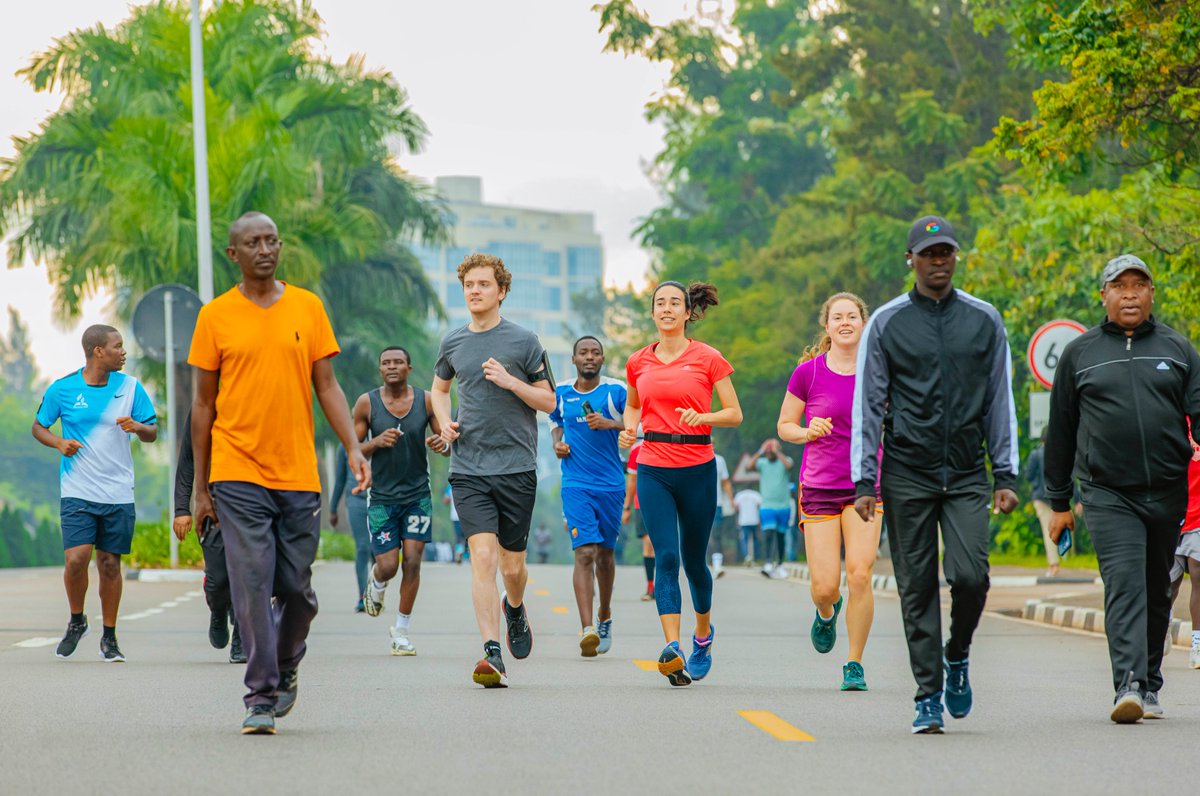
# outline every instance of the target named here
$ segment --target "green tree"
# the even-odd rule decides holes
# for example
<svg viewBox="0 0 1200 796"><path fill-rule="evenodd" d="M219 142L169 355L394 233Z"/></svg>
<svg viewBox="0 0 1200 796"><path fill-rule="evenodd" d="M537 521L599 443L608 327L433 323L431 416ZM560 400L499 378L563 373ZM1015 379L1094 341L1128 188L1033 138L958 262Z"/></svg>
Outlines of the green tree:
<svg viewBox="0 0 1200 796"><path fill-rule="evenodd" d="M203 18L209 170L213 224L214 282L219 293L241 278L224 254L228 223L249 209L263 210L276 219L286 243L279 276L322 294L348 353L375 348L389 337L400 315L412 317L414 333L437 303L405 241L418 237L437 241L444 232L443 209L434 196L400 169L388 146L417 150L427 132L391 73L369 69L359 55L337 65L318 55L321 21L308 0L229 0L211 6ZM196 283L188 4L179 0L161 0L138 7L114 29L98 26L66 34L19 73L37 90L61 92L64 104L33 135L16 140L16 156L0 162L0 234L10 236L10 262L21 262L29 254L46 264L61 316L76 317L82 298L101 285L120 288L125 312L144 291L163 282Z"/></svg>

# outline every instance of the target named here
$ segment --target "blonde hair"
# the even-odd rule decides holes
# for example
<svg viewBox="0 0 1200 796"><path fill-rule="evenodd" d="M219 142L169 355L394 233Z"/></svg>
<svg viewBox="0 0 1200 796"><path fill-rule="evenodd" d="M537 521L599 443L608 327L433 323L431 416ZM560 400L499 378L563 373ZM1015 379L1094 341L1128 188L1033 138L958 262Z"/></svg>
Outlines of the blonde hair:
<svg viewBox="0 0 1200 796"><path fill-rule="evenodd" d="M799 362L805 362L826 353L831 349L832 341L826 329L832 305L840 300L848 300L856 304L865 325L869 315L867 306L861 297L849 292L839 292L829 297L823 304L819 313L819 322L821 329L815 343L804 350Z"/></svg>

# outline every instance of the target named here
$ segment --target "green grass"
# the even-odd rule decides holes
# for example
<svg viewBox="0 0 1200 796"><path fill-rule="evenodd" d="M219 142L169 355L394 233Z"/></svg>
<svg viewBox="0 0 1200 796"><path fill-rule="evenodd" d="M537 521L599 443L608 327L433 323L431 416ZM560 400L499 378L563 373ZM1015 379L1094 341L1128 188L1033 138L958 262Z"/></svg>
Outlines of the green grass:
<svg viewBox="0 0 1200 796"><path fill-rule="evenodd" d="M1027 567L1032 569L1047 570L1047 563L1045 557L1041 555L1026 555L1002 554L993 552L988 558L992 566L1012 566ZM1085 554L1070 555L1061 561L1060 566L1062 570L1086 570L1099 571L1098 562L1095 553L1083 553Z"/></svg>
<svg viewBox="0 0 1200 796"><path fill-rule="evenodd" d="M137 522L130 553L123 557L124 566L131 568L165 568L170 566L169 547L169 526L161 522ZM317 558L328 560L355 560L355 550L353 538L348 534L323 530ZM202 568L204 564L202 551L194 532L190 532L183 542L179 543L179 568Z"/></svg>

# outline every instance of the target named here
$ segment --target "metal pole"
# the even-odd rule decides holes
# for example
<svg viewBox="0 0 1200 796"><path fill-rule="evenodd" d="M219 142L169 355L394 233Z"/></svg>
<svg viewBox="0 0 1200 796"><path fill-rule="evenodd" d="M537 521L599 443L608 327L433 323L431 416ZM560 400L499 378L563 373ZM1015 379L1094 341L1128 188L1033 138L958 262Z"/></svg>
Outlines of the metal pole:
<svg viewBox="0 0 1200 796"><path fill-rule="evenodd" d="M214 298L213 281L212 246L209 195L205 100L201 27L200 0L191 0L191 76L193 111L194 157L196 205L196 223L199 294L202 302L207 303Z"/></svg>
<svg viewBox="0 0 1200 796"><path fill-rule="evenodd" d="M173 313L173 295L168 289L163 296L164 309L166 384L168 413L167 434L167 446L169 465L168 500L167 506L170 567L175 569L179 562L178 541L171 527L174 510L174 489L176 477L177 455L177 423L183 419L177 417L176 407L175 364L176 360L174 344Z"/></svg>

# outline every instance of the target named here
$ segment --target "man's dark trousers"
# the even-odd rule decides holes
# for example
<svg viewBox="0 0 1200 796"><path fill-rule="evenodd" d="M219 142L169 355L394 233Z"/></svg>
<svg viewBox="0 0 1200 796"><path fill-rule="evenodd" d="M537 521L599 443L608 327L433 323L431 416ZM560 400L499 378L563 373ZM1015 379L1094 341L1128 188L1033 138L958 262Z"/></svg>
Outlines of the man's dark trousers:
<svg viewBox="0 0 1200 796"><path fill-rule="evenodd" d="M249 692L244 699L246 706L275 705L280 672L295 669L305 654L307 633L319 607L311 583L311 569L319 544L321 497L319 492L276 490L245 482L219 482L212 485L212 492L225 543L231 592L236 619L248 657L245 679Z"/></svg>
<svg viewBox="0 0 1200 796"><path fill-rule="evenodd" d="M965 483L961 482L943 487L890 472L885 459L881 477L881 493L911 664L918 687L917 700L939 695L943 687L943 657L938 565L938 530L940 525L945 547L943 565L951 593L951 623L946 655L951 661L966 660L973 635L983 611L989 586L988 523L989 488L985 472Z"/></svg>
<svg viewBox="0 0 1200 796"><path fill-rule="evenodd" d="M1097 556L1105 593L1105 625L1115 689L1120 690L1128 677L1141 692L1160 690L1163 684L1161 668L1165 635L1169 625L1171 608L1169 575L1187 505L1187 483L1155 490L1155 495L1122 494L1089 482L1080 482L1084 513Z"/></svg>
<svg viewBox="0 0 1200 796"><path fill-rule="evenodd" d="M214 524L201 542L205 568L203 587L206 603L213 614L228 613L232 607L228 569L226 559L224 542L219 525Z"/></svg>

